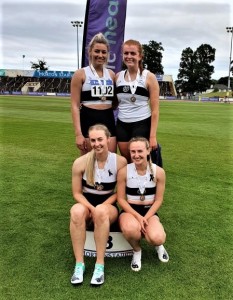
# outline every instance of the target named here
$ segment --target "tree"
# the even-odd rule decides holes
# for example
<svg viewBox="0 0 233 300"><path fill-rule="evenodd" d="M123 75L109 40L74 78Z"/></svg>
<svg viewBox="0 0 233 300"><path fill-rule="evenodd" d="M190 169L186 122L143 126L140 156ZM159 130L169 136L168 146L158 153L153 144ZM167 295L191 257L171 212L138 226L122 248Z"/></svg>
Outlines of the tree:
<svg viewBox="0 0 233 300"><path fill-rule="evenodd" d="M38 59L38 63L30 62L31 64L31 69L39 70L43 70L45 71L49 69L50 68L46 66L47 64L47 62L43 59Z"/></svg>
<svg viewBox="0 0 233 300"><path fill-rule="evenodd" d="M218 84L222 84L226 86L228 86L228 81L229 77L227 75L226 77L222 77L218 80ZM233 85L233 79L231 76L230 78L230 85L231 89Z"/></svg>
<svg viewBox="0 0 233 300"><path fill-rule="evenodd" d="M216 49L207 44L203 44L194 51L189 47L183 50L182 53L179 71L178 75L178 79L175 83L177 90L181 90L183 92L190 93L192 94L196 92L201 92L205 91L210 87L211 83L211 77L214 71L214 67L210 64L215 60L215 53Z"/></svg>
<svg viewBox="0 0 233 300"><path fill-rule="evenodd" d="M164 48L163 48L161 43L158 43L154 41L149 41L149 44L143 44L144 59L143 60L144 65L146 65L148 70L149 70L153 73L158 74L164 74L162 63L162 59L163 55L162 56L162 51L164 51Z"/></svg>
<svg viewBox="0 0 233 300"><path fill-rule="evenodd" d="M218 80L218 84L222 84L227 86L228 84L228 76L224 77L222 77Z"/></svg>

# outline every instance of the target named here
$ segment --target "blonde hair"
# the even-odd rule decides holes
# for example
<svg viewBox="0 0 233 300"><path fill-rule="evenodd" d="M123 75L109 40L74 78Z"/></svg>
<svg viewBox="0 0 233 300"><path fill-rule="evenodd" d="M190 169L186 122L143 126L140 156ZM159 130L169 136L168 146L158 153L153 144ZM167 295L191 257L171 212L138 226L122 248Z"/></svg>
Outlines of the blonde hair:
<svg viewBox="0 0 233 300"><path fill-rule="evenodd" d="M146 138L140 136L136 136L136 137L131 138L129 142L128 147L130 150L130 145L134 142L144 142L147 150L149 150L150 147L149 142ZM152 166L152 162L150 154L149 154L147 158L148 164L149 162L149 166L152 176L153 174L154 182L156 182L156 179L154 175L154 171Z"/></svg>
<svg viewBox="0 0 233 300"><path fill-rule="evenodd" d="M86 172L87 185L94 186L95 184L95 162L96 160L95 151L92 149L87 155ZM89 127L88 134L89 135L91 131L96 130L102 130L107 138L110 138L111 134L107 127L105 125L101 124L96 124L94 125Z"/></svg>
<svg viewBox="0 0 233 300"><path fill-rule="evenodd" d="M141 57L141 61L140 59L139 64L140 73L141 75L144 68L143 67L143 60L144 56L143 52L143 48L140 42L136 40L130 39L126 41L125 41L122 46L122 52L123 50L124 45L129 45L127 46L131 45L136 46L138 49L138 51Z"/></svg>
<svg viewBox="0 0 233 300"><path fill-rule="evenodd" d="M101 32L97 34L93 36L93 37L89 43L88 48L89 61L91 62L90 52L91 52L95 44L98 43L106 45L108 53L110 51L110 47L108 41L102 33Z"/></svg>

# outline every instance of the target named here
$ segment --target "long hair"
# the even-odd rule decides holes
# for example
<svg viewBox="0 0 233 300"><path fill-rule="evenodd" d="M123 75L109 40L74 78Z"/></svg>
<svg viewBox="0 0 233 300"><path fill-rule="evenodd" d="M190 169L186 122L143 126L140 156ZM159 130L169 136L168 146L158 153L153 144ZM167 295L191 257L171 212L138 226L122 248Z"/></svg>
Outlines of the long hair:
<svg viewBox="0 0 233 300"><path fill-rule="evenodd" d="M97 33L99 34L94 35L90 42L89 43L88 48L89 62L91 62L90 52L91 52L95 44L98 43L106 45L108 53L109 53L110 49L110 47L108 41L102 33Z"/></svg>
<svg viewBox="0 0 233 300"><path fill-rule="evenodd" d="M94 149L92 149L87 155L86 172L87 184L91 186L94 186L95 182L95 162L96 158ZM108 139L111 135L110 132L106 126L102 124L96 124L94 125L89 127L88 134L89 135L91 131L96 130L102 130L105 134Z"/></svg>
<svg viewBox="0 0 233 300"><path fill-rule="evenodd" d="M146 138L139 136L131 138L128 145L129 150L130 148L131 143L136 142L144 142L145 145L147 150L151 149L150 148L149 142ZM156 183L156 179L154 175L155 175L154 172L152 165L151 157L150 154L147 156L147 160L149 164L150 171L153 176L154 183L155 181Z"/></svg>
<svg viewBox="0 0 233 300"><path fill-rule="evenodd" d="M143 48L140 42L136 40L130 39L126 41L125 41L122 46L122 52L123 50L124 45L132 46L130 45L136 46L141 57L141 60L139 62L139 66L140 74L141 76L144 68L143 67L143 60L144 56L143 52Z"/></svg>

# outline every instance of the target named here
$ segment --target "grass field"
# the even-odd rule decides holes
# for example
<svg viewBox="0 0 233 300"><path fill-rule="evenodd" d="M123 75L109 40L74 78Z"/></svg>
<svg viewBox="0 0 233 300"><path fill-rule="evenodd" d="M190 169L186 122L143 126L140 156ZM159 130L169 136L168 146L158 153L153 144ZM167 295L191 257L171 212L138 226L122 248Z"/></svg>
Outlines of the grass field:
<svg viewBox="0 0 233 300"><path fill-rule="evenodd" d="M93 288L89 286L94 264L94 258L86 258L86 271L83 285L76 287L71 286L70 281L74 265L74 260L69 233L69 210L73 203L71 188L71 166L78 153L74 144L74 137L71 119L69 98L28 97L0 96L1 144L1 159L0 242L0 299L5 300L36 300L103 299L114 300L121 299L134 300L145 299L170 300L179 299L228 300L233 299L233 137L233 105L224 103L213 103L161 101L158 139L162 146L163 159L167 177L166 191L164 204L159 213L167 234L166 247L170 256L169 264L160 263L151 247L143 243L142 270L137 273L130 270L130 258L106 258L106 282L99 288Z"/></svg>

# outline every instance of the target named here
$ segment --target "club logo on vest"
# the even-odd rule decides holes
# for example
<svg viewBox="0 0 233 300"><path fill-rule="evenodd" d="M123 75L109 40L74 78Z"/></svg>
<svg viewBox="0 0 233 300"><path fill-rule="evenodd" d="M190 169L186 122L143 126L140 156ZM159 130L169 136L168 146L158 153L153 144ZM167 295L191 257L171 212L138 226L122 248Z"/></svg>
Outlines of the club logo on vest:
<svg viewBox="0 0 233 300"><path fill-rule="evenodd" d="M130 88L128 87L130 86L124 86L123 88L123 92L126 93L128 92Z"/></svg>

